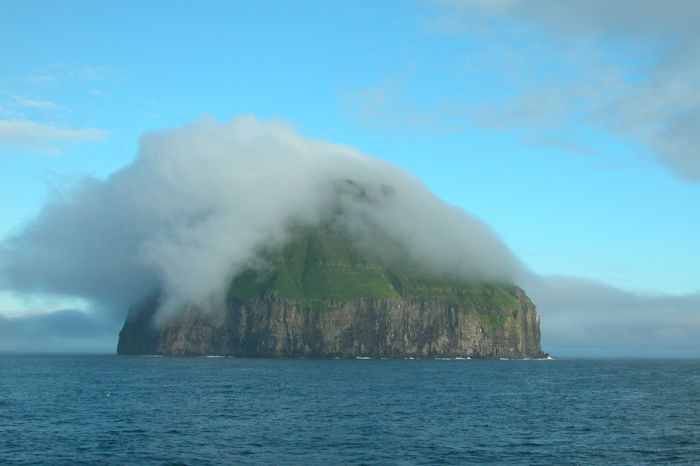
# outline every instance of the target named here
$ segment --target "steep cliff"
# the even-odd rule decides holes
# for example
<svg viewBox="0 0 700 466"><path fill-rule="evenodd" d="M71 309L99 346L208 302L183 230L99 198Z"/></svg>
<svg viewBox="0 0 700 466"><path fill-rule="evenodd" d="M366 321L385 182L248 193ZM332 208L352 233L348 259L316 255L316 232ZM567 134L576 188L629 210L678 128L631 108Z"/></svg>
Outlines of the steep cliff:
<svg viewBox="0 0 700 466"><path fill-rule="evenodd" d="M156 324L157 297L147 300L131 309L120 335L117 353L124 354L209 355L315 357L467 357L510 358L541 357L539 319L534 305L522 290L513 285L477 283L433 276L413 265L393 260L391 265L358 249L347 237L328 226L300 231L281 251L271 255L268 267L242 273L232 282L225 302L205 309L187 307Z"/></svg>

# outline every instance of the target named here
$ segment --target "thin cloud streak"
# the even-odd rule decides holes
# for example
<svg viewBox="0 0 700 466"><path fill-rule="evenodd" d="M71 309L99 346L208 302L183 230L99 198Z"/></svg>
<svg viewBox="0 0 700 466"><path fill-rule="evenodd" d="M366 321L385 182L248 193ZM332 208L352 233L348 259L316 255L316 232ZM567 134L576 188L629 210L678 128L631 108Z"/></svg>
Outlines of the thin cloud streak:
<svg viewBox="0 0 700 466"><path fill-rule="evenodd" d="M68 128L22 119L8 119L4 120L0 120L0 144L6 144L29 145L56 142L74 142L97 141L105 139L107 134L104 130L92 128Z"/></svg>
<svg viewBox="0 0 700 466"><path fill-rule="evenodd" d="M25 108L32 109L37 109L41 110L50 109L54 109L58 108L58 105L52 102L44 100L39 100L29 99L21 97L18 97L14 100L21 106Z"/></svg>

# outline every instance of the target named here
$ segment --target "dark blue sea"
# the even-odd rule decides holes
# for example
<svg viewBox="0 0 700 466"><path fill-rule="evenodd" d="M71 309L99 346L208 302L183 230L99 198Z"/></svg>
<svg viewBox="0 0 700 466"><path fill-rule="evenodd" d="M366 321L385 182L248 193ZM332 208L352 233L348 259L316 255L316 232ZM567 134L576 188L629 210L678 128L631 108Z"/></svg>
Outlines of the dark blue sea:
<svg viewBox="0 0 700 466"><path fill-rule="evenodd" d="M113 356L28 356L0 355L0 464L430 464L700 464L700 361L676 360L570 360L536 361L426 360L285 360L213 358L164 358Z"/></svg>

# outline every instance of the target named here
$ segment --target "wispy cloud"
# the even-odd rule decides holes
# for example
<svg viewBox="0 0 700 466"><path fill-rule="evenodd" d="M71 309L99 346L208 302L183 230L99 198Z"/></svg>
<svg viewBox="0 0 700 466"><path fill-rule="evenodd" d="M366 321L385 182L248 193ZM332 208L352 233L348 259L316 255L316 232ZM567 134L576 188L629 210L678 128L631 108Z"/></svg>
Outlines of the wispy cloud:
<svg viewBox="0 0 700 466"><path fill-rule="evenodd" d="M19 105L25 108L32 109L55 109L59 107L58 105L50 101L42 100L29 99L22 97L16 97L15 100Z"/></svg>
<svg viewBox="0 0 700 466"><path fill-rule="evenodd" d="M402 98L402 85L395 81L385 81L375 86L363 89L356 92L346 94L343 98L343 106L358 123L377 130L390 132L399 131L423 132L440 129L446 118L442 112L426 112Z"/></svg>
<svg viewBox="0 0 700 466"><path fill-rule="evenodd" d="M45 74L35 74L31 75L26 78L26 83L34 85L42 85L53 84L57 82L58 80L56 76L51 74Z"/></svg>
<svg viewBox="0 0 700 466"><path fill-rule="evenodd" d="M103 81L109 78L114 73L109 67L103 66L95 66L83 65L76 68L71 68L70 72L70 76L79 79L91 81Z"/></svg>
<svg viewBox="0 0 700 466"><path fill-rule="evenodd" d="M412 79L409 75L385 80L371 86L351 92L345 92L342 97L342 105L349 116L362 126L390 134L407 134L422 136L460 131L470 124L472 112L468 105L455 99L451 101L443 98L434 99L437 104L431 104L419 103L407 97L411 94Z"/></svg>
<svg viewBox="0 0 700 466"><path fill-rule="evenodd" d="M53 85L66 80L99 82L109 80L115 73L113 69L107 66L95 65L82 65L78 66L61 63L53 63L36 69L32 74L25 79L26 83L39 86Z"/></svg>
<svg viewBox="0 0 700 466"><path fill-rule="evenodd" d="M5 120L0 120L0 145L5 144L12 144L27 145L65 141L66 142L74 142L97 141L106 138L106 133L104 130L92 128L69 128L40 123L32 120L14 119L9 119Z"/></svg>
<svg viewBox="0 0 700 466"><path fill-rule="evenodd" d="M431 31L441 30L448 34L473 34L501 44L503 73L517 77L511 99L491 102L480 111L481 123L552 131L571 124L593 126L646 146L681 179L700 181L700 37L697 20L700 15L700 3L693 1L656 2L635 0L568 2L553 0L530 1L522 0L487 1L481 0L441 0L436 3L444 13L431 23ZM517 61L537 79L529 79L515 65Z"/></svg>
<svg viewBox="0 0 700 466"><path fill-rule="evenodd" d="M104 99L104 98L108 98L112 97L112 95L100 89L95 88L88 91L88 94L92 97Z"/></svg>

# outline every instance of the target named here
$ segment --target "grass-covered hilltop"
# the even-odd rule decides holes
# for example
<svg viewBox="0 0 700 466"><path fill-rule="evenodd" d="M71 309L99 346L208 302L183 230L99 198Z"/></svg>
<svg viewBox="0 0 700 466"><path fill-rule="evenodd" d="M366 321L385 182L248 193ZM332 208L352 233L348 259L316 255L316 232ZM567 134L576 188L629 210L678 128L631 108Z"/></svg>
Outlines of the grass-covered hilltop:
<svg viewBox="0 0 700 466"><path fill-rule="evenodd" d="M420 271L420 267L397 258L383 260L375 255L372 259L332 224L325 224L317 228L298 228L292 240L277 254L271 255L273 267L262 271L248 270L234 279L229 290L230 298L243 300L269 295L291 300L302 306L323 310L330 310L338 303L351 302L358 299L375 300L395 300L406 299L441 300L456 307L475 308L494 308L504 312L482 313L481 318L487 323L503 323L508 319L516 318L515 312L521 307L518 298L519 289L513 285L483 284L436 277ZM386 260L392 265L383 265Z"/></svg>
<svg viewBox="0 0 700 466"><path fill-rule="evenodd" d="M368 247L334 221L313 227L295 227L286 245L264 252L262 264L238 274L231 282L224 302L205 309L189 305L167 318L155 319L160 300L152 297L131 309L120 335L118 349L119 354L220 355L281 357L457 357L512 358L541 357L539 319L533 304L523 291L515 285L467 281L426 271L403 255L400 248L387 243L383 248Z"/></svg>

